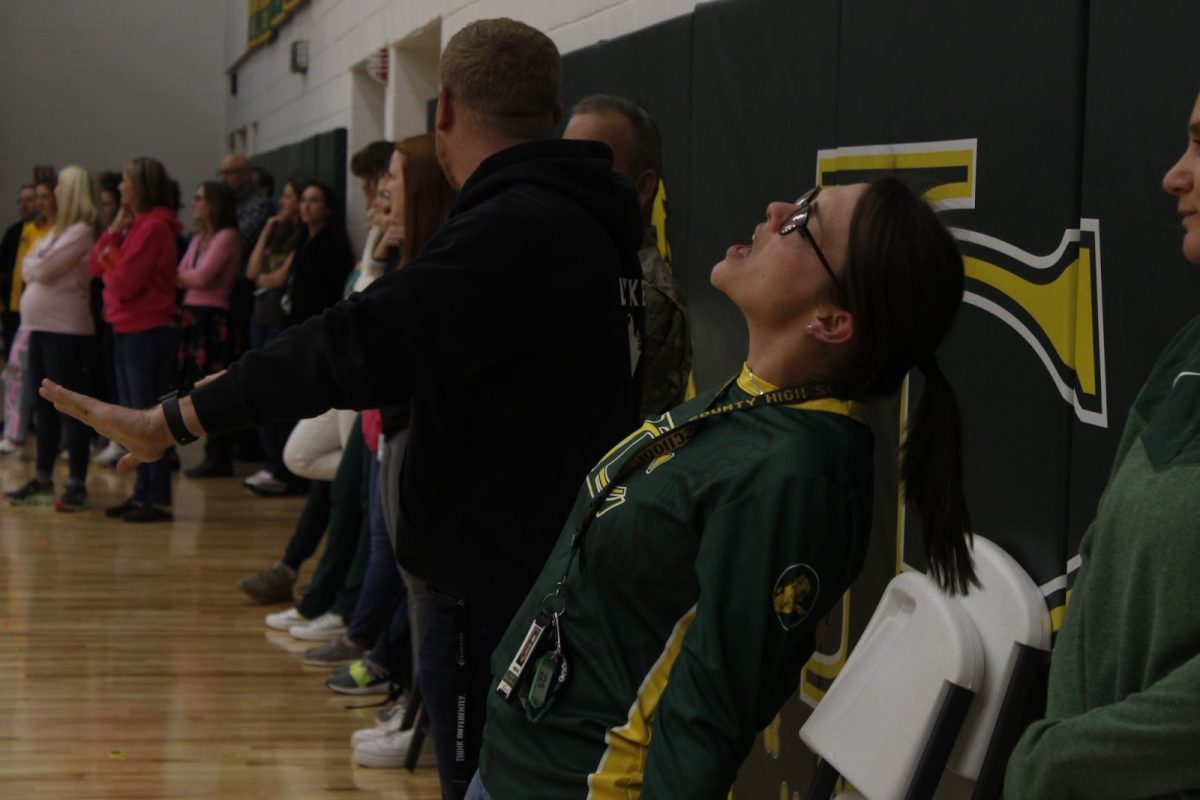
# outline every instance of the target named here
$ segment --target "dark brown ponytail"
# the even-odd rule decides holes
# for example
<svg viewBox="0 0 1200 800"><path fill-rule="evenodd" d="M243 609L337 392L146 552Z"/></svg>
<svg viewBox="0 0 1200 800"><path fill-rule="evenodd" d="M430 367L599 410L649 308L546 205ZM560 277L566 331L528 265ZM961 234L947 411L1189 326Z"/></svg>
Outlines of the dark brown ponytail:
<svg viewBox="0 0 1200 800"><path fill-rule="evenodd" d="M967 540L972 530L962 482L962 426L960 409L954 391L934 358L919 365L925 379L921 396L909 418L901 466L901 476L906 500L920 517L924 549L933 577L939 585L953 593L966 593L975 576Z"/></svg>
<svg viewBox="0 0 1200 800"><path fill-rule="evenodd" d="M931 574L940 586L952 593L965 593L976 579L968 545L971 527L962 481L962 427L960 409L952 387L937 364L934 352L950 328L961 303L964 282L962 257L953 238L926 203L901 182L889 177L872 182L857 205L851 223L849 247L844 275L851 312L855 321L855 340L846 378L863 398L894 395L913 366L920 368L925 379L920 397L909 419L901 472L906 501L919 519Z"/></svg>

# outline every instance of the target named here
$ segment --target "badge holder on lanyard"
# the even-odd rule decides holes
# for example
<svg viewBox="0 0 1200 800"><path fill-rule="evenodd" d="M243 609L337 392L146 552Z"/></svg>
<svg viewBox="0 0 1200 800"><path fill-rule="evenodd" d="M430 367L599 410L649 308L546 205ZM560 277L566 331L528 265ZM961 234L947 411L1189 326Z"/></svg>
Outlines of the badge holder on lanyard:
<svg viewBox="0 0 1200 800"><path fill-rule="evenodd" d="M842 395L842 387L827 382L781 387L751 398L707 407L684 422L658 434L641 445L629 455L595 497L582 517L571 541L567 563L554 591L545 597L515 655L496 688L496 693L509 702L519 697L531 723L539 721L565 686L570 675L561 620L567 609L567 581L570 569L597 514L614 488L638 469L685 446L694 438L701 422L722 415L773 406L798 404ZM737 378L727 383L713 398L723 397ZM553 639L542 646L548 632ZM532 672L527 671L532 660L535 666Z"/></svg>

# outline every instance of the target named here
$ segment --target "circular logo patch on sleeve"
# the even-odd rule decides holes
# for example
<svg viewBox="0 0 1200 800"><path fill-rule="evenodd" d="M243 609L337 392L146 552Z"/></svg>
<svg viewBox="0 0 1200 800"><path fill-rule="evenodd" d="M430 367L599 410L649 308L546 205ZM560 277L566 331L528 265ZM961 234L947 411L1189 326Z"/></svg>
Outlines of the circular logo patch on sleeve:
<svg viewBox="0 0 1200 800"><path fill-rule="evenodd" d="M779 577L773 589L772 602L774 612L785 630L790 630L798 626L807 618L817 599L819 592L819 579L814 569L806 564L795 564L786 568Z"/></svg>

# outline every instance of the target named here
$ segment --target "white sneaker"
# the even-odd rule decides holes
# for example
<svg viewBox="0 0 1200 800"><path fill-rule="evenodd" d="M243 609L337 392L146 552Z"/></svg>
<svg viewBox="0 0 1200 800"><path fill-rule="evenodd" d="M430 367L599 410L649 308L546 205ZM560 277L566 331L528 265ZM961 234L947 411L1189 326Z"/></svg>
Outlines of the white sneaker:
<svg viewBox="0 0 1200 800"><path fill-rule="evenodd" d="M23 453L24 446L16 443L7 438L0 438L0 456L17 456Z"/></svg>
<svg viewBox="0 0 1200 800"><path fill-rule="evenodd" d="M289 631L292 627L305 624L308 620L299 613L295 607L284 611L271 613L265 616L265 624L269 627L276 630Z"/></svg>
<svg viewBox="0 0 1200 800"><path fill-rule="evenodd" d="M95 456L91 459L96 462L112 466L127 452L119 443L110 440L107 446Z"/></svg>
<svg viewBox="0 0 1200 800"><path fill-rule="evenodd" d="M347 627L345 622L341 616L332 612L328 612L312 620L294 625L288 629L289 634L295 638L307 641L327 641L335 638L345 631Z"/></svg>
<svg viewBox="0 0 1200 800"><path fill-rule="evenodd" d="M275 479L273 474L269 470L261 469L260 470L244 479L243 484L248 487L255 486Z"/></svg>
<svg viewBox="0 0 1200 800"><path fill-rule="evenodd" d="M394 713L383 721L377 721L376 726L372 728L355 731L352 735L351 740L352 747L356 747L368 741L379 738L387 734L399 731L404 716L402 704L394 707L400 709L400 713Z"/></svg>
<svg viewBox="0 0 1200 800"><path fill-rule="evenodd" d="M403 768L413 736L414 728L407 731L394 731L365 741L354 747L353 754L354 763L362 767L392 769ZM427 737L422 746L420 755L416 766L427 767L435 766L436 762L433 750L433 742Z"/></svg>
<svg viewBox="0 0 1200 800"><path fill-rule="evenodd" d="M404 702L400 702L385 708L375 714L376 726L385 724L397 714L402 716L405 709Z"/></svg>

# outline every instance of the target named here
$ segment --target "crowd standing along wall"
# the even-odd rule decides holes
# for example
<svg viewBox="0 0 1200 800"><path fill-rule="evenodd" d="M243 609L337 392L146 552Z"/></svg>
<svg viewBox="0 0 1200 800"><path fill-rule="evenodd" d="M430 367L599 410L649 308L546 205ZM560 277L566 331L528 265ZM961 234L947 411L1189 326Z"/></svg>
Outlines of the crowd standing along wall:
<svg viewBox="0 0 1200 800"><path fill-rule="evenodd" d="M74 162L96 170L117 169L134 156L150 155L160 159L180 183L186 199L200 181L214 179L222 150L223 124L221 113L224 93L222 19L209 4L174 0L124 0L118 3L100 3L89 0L55 0L51 2L8 2L0 7L0 48L4 61L0 92L3 123L0 127L0 187L8 215L20 184L30 182L34 165L61 167Z"/></svg>
<svg viewBox="0 0 1200 800"><path fill-rule="evenodd" d="M1191 61L1200 7L1184 0L1139 5L1125 0L990 0L986 2L863 0L724 0L711 4L627 2L520 3L508 1L397 3L313 0L279 36L239 67L241 91L226 105L229 130L252 130L251 150L269 150L325 130L347 126L350 151L378 135L404 135L423 128L436 62L431 52L470 19L512 14L549 32L565 53L563 103L597 91L625 94L646 103L664 130L673 263L694 317L697 385L707 387L736 370L744 351L744 325L734 307L708 285L708 272L730 243L746 241L769 201L794 198L814 184L850 183L892 169L922 183L960 239L968 276L966 303L941 357L966 411L967 487L977 531L1008 548L1042 588L1056 628L1069 593L1079 542L1093 515L1129 405L1163 343L1196 311L1200 277L1180 256L1174 200L1161 192L1160 177L1184 146L1186 116L1200 84ZM797 797L806 789L813 763L796 734L862 630L886 581L900 569L923 565L912 524L899 509L896 476L904 400L873 409L878 444L875 534L864 574L833 620L794 697L755 745L733 795L737 798ZM360 107L370 92L354 91L355 65L385 45L396 59L385 89L382 116ZM313 65L307 76L287 75L283 42L310 37Z"/></svg>

